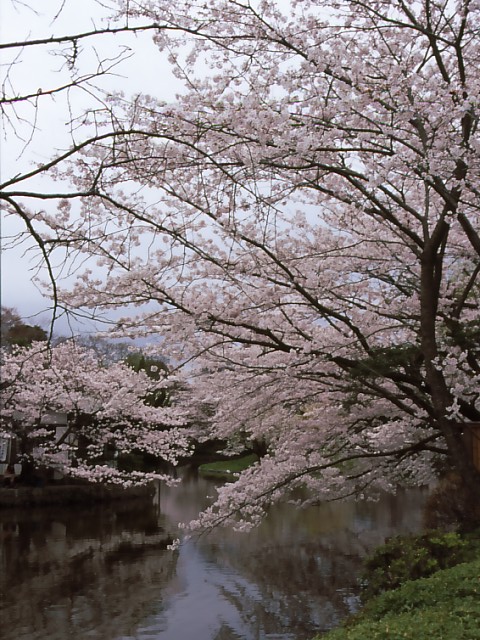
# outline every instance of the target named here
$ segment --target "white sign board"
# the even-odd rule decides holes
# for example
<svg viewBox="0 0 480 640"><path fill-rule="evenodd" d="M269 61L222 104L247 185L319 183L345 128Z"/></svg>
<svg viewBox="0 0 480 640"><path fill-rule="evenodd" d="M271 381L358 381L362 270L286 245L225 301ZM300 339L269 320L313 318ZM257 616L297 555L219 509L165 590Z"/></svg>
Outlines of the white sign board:
<svg viewBox="0 0 480 640"><path fill-rule="evenodd" d="M0 462L8 462L11 441L10 438L4 438L0 437Z"/></svg>

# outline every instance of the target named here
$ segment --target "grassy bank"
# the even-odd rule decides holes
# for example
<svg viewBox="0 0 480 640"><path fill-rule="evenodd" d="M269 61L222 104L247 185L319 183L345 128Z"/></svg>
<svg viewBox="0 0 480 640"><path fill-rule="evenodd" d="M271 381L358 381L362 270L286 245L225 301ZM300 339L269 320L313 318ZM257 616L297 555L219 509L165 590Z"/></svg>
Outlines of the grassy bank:
<svg viewBox="0 0 480 640"><path fill-rule="evenodd" d="M480 544L478 535L464 542L463 549L457 544L451 556L453 562L459 551L467 553L468 560L449 568L436 571L427 577L404 581L402 585L395 589L386 591L368 600L361 612L347 621L342 627L322 636L323 640L480 640ZM415 559L412 554L413 543L407 540L404 560L408 558L411 570L411 575L415 573ZM429 573L424 551L417 546L417 568L421 566ZM398 558L386 567L385 574L388 579L397 571L395 565ZM452 545L453 535L448 533L443 539ZM384 547L377 556L377 560L386 554ZM406 565L405 561L400 567L403 572Z"/></svg>
<svg viewBox="0 0 480 640"><path fill-rule="evenodd" d="M255 454L250 454L242 457L227 460L208 463L199 466L199 473L204 476L208 477L212 477L224 480L230 480L234 479L244 470L258 460L258 456Z"/></svg>
<svg viewBox="0 0 480 640"><path fill-rule="evenodd" d="M372 599L355 619L346 626L322 636L323 640L480 640L480 559L475 561L459 565L450 569L442 570L429 577L405 583L402 587Z"/></svg>

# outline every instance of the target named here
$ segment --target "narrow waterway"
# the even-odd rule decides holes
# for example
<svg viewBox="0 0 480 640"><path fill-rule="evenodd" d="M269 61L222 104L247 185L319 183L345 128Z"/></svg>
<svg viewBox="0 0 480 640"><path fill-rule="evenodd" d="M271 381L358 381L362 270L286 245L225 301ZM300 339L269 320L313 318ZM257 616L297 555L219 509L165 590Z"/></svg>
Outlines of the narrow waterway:
<svg viewBox="0 0 480 640"><path fill-rule="evenodd" d="M395 533L420 530L424 491L402 492L396 496L385 496L377 502L358 500L324 505L299 511L286 504L273 509L261 527L245 535L222 530L182 545L176 553L163 549L166 534L175 533L176 523L193 519L215 492L215 483L188 475L176 489L163 487L152 503L114 504L87 510L75 508L0 511L0 640L305 640L332 627L358 607L358 577L364 555Z"/></svg>

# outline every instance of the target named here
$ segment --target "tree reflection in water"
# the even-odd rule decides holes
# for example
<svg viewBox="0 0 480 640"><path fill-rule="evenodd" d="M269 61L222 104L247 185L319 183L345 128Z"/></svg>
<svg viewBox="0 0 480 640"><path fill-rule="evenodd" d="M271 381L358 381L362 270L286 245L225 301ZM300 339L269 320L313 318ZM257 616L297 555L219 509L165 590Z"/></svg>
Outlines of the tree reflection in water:
<svg viewBox="0 0 480 640"><path fill-rule="evenodd" d="M421 512L426 493L415 491L392 496L385 496L377 502L359 501L326 504L300 511L287 504L275 507L261 526L248 534L237 534L227 531L218 531L197 542L195 553L202 555L200 565L210 584L218 584L217 602L228 602L236 615L222 620L217 627L217 635L205 633L201 638L207 640L214 638L264 640L311 639L315 633L331 628L358 607L358 578L364 556L387 537L403 531L417 531L421 525ZM213 491L204 480L191 480L189 495L195 498L196 508L205 505L204 495ZM163 494L163 509L180 515L174 495L169 491ZM187 557L190 567L194 565L194 552L187 546L180 553L178 572L183 568L182 554ZM185 503L181 505L189 517L194 517L193 506ZM186 603L194 599L186 596L184 610L192 610ZM175 635L164 636L170 640Z"/></svg>
<svg viewBox="0 0 480 640"><path fill-rule="evenodd" d="M113 506L81 511L75 509L0 512L0 588L1 608L0 639L5 640L78 640L86 638L97 640L303 640L335 625L358 606L358 577L364 555L388 536L419 529L424 494L419 491L384 497L377 503L348 501L296 511L291 505L278 505L259 528L245 535L219 529L208 536L181 545L179 553L164 550L166 533L174 532L176 523L194 518L215 491L213 482L188 476L179 488L162 488L159 513L155 504Z"/></svg>
<svg viewBox="0 0 480 640"><path fill-rule="evenodd" d="M137 623L147 617L158 605L161 586L175 574L176 555L164 550L167 537L153 505L147 503L132 509L133 505L95 507L87 511L74 508L25 510L16 511L11 509L0 513L0 534L2 538L0 556L0 600L1 604L0 635L1 640L19 639L58 640L89 638L107 639L134 633Z"/></svg>

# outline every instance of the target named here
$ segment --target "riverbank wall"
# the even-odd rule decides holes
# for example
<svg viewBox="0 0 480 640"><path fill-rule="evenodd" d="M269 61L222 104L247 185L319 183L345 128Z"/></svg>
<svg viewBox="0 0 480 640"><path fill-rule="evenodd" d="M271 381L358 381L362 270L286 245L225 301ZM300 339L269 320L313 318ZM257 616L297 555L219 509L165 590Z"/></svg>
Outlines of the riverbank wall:
<svg viewBox="0 0 480 640"><path fill-rule="evenodd" d="M41 487L24 487L0 488L0 509L9 508L20 508L33 506L50 505L87 505L97 503L121 500L140 499L149 499L155 494L155 486L151 485L125 488L117 486L107 485L52 485Z"/></svg>

